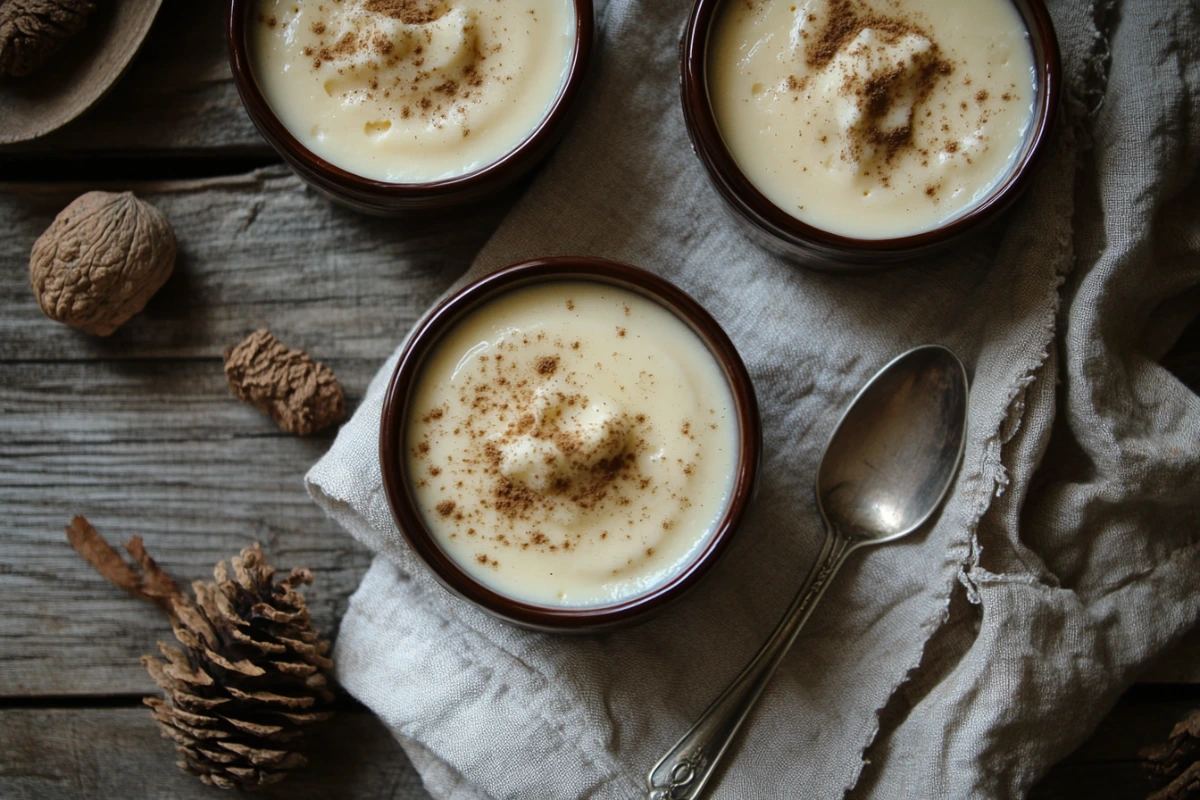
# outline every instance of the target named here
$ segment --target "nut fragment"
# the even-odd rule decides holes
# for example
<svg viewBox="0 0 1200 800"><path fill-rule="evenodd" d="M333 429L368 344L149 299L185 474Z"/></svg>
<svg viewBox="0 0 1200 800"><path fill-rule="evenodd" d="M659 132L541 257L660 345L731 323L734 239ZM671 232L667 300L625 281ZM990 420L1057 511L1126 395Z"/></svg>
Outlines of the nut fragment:
<svg viewBox="0 0 1200 800"><path fill-rule="evenodd" d="M235 346L226 349L224 356L226 377L235 396L272 416L283 430L303 436L318 431L345 418L344 391L328 366L313 361L305 351L286 348L267 330L261 328Z"/></svg>
<svg viewBox="0 0 1200 800"><path fill-rule="evenodd" d="M44 64L65 42L83 29L95 8L94 0L0 0L0 76L6 75L20 77L28 75Z"/></svg>
<svg viewBox="0 0 1200 800"><path fill-rule="evenodd" d="M163 213L130 193L88 192L67 206L33 245L30 262L30 281L42 311L50 318L87 332L106 337L139 311L171 275L177 252L175 237Z"/></svg>

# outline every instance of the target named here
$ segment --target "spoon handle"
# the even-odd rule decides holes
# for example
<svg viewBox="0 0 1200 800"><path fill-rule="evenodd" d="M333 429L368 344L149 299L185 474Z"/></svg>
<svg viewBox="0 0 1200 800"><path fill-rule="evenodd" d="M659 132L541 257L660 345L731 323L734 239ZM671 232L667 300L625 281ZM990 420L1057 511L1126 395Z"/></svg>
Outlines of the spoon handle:
<svg viewBox="0 0 1200 800"><path fill-rule="evenodd" d="M713 773L718 762L790 647L829 583L853 547L853 540L829 529L820 555L799 591L771 636L744 669L648 774L647 800L696 800Z"/></svg>

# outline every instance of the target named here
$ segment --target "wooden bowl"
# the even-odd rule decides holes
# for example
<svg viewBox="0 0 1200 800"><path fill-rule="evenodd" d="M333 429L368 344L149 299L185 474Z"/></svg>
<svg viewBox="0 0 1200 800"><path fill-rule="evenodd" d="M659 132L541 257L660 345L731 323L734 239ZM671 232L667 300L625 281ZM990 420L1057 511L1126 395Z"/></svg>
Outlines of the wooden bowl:
<svg viewBox="0 0 1200 800"><path fill-rule="evenodd" d="M46 64L27 77L0 79L0 144L18 143L46 135L80 116L102 98L124 73L143 43L163 0L109 0L99 3L83 31L67 42Z"/></svg>
<svg viewBox="0 0 1200 800"><path fill-rule="evenodd" d="M724 0L696 0L680 43L681 97L686 127L695 152L725 204L750 237L765 248L805 266L833 271L858 272L877 270L928 255L962 240L999 217L1023 193L1052 133L1061 95L1061 64L1055 31L1043 0L1013 0L1030 34L1037 80L1033 119L1023 147L1009 176L995 186L982 202L935 228L912 235L878 239L866 239L840 235L804 223L779 208L762 194L739 168L722 139L709 99L706 73L708 36Z"/></svg>
<svg viewBox="0 0 1200 800"><path fill-rule="evenodd" d="M384 489L397 526L413 550L426 563L440 583L457 596L508 622L543 631L583 633L599 631L640 621L679 598L707 574L730 545L755 488L761 448L761 428L753 384L737 351L717 323L695 300L665 279L633 266L600 259L581 257L557 257L534 260L501 269L473 282L443 302L417 326L398 360L383 403L380 434L380 457ZM640 294L670 310L693 330L708 347L725 373L736 405L739 448L733 488L729 500L707 544L688 565L663 584L643 594L606 606L573 608L537 605L510 598L479 582L439 547L413 498L404 444L411 395L420 379L425 358L442 336L471 310L505 292L536 282L587 281L617 286Z"/></svg>
<svg viewBox="0 0 1200 800"><path fill-rule="evenodd" d="M467 206L491 196L514 183L543 159L566 131L576 110L593 51L594 25L593 0L574 0L576 21L574 46L566 80L540 124L516 147L492 163L462 176L420 183L392 183L364 177L335 166L301 144L271 110L254 74L247 43L248 18L254 6L253 0L229 0L227 39L234 81L245 108L263 137L305 182L330 199L361 212L381 216L401 216Z"/></svg>

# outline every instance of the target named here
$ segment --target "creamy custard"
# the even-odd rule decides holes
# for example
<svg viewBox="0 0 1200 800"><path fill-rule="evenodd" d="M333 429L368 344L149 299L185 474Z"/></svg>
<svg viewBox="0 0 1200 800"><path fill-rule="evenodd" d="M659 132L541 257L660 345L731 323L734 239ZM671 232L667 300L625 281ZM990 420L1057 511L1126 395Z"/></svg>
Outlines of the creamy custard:
<svg viewBox="0 0 1200 800"><path fill-rule="evenodd" d="M723 370L702 340L672 312L640 294L601 283L562 281L511 290L488 302L459 321L437 344L421 368L406 427L407 468L415 501L442 549L479 581L512 598L544 606L596 606L643 594L681 572L710 540L731 496L739 450L734 401Z"/></svg>
<svg viewBox="0 0 1200 800"><path fill-rule="evenodd" d="M929 230L977 205L1012 170L1032 121L1036 79L1028 31L1011 0L728 0L721 9L708 45L707 78L713 111L724 142L744 174L772 203L803 222L839 234L864 238L888 238Z"/></svg>
<svg viewBox="0 0 1200 800"><path fill-rule="evenodd" d="M572 0L259 0L251 18L250 53L259 84L274 113L303 146L336 166L365 177L388 182L416 183L461 176L494 162L525 140L543 120L566 80L574 44L575 18Z"/></svg>

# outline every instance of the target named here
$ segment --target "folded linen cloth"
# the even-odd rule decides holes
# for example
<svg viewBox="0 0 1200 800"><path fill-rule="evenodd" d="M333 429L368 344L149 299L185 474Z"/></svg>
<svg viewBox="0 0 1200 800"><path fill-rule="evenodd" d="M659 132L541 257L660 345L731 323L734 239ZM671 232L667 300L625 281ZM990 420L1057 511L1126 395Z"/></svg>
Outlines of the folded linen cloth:
<svg viewBox="0 0 1200 800"><path fill-rule="evenodd" d="M1200 107L1200 9L1167 0L1050 3L1063 51L1067 103L1057 137L1031 189L1001 224L966 246L895 272L856 278L813 273L772 258L743 237L726 215L690 150L678 106L677 41L688 0L612 0L604 16L596 82L572 133L461 281L526 258L556 254L598 255L638 264L676 281L712 312L741 351L755 382L766 430L760 493L728 559L685 601L638 628L589 638L559 638L501 624L440 589L405 545L392 520L381 487L376 445L382 393L396 356L383 365L356 414L306 479L314 499L352 534L380 554L351 601L336 646L338 680L391 727L438 799L640 798L646 772L746 662L773 627L815 556L823 532L811 488L817 458L842 409L872 372L901 350L927 341L948 344L974 372L966 455L955 489L934 525L904 541L854 555L833 584L728 756L714 798L1017 797L1084 738L1142 667L1198 622L1200 401L1156 362L1200 308L1200 121L1187 110Z"/></svg>

